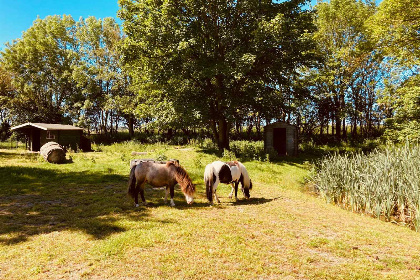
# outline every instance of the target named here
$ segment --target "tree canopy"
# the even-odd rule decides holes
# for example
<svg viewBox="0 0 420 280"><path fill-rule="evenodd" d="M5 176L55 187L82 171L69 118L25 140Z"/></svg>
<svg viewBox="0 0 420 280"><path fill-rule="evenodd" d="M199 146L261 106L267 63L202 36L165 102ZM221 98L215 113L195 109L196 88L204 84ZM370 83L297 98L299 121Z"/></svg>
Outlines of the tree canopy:
<svg viewBox="0 0 420 280"><path fill-rule="evenodd" d="M76 21L69 15L54 15L36 19L30 28L0 52L0 123L42 122L73 123L95 132L112 135L123 126L128 126L131 138L134 134L135 125L167 132L170 138L173 130L182 130L186 136L192 129L210 134L220 149L229 148L229 138L239 138L245 127L249 138L254 129L261 140L261 127L274 121L283 121L298 125L303 139L340 142L348 140L357 141L377 136L386 128L386 138L399 141L404 138L417 139L418 131L419 92L417 86L419 70L419 2L412 0L383 0L378 7L373 0L339 0L319 1L312 10L306 0L273 1L265 0L221 1L185 0L119 0L120 9L118 15L123 21L123 29L111 18L99 19L92 17Z"/></svg>
<svg viewBox="0 0 420 280"><path fill-rule="evenodd" d="M288 90L297 74L300 67L313 65L314 59L313 43L309 35L314 29L311 12L303 9L305 2L296 0L280 3L273 1L220 1L216 3L201 0L189 1L140 1L120 0L121 9L119 15L124 21L124 31L127 36L124 41L123 50L123 59L135 81L136 91L141 95L155 99L158 104L170 104L174 120L201 122L210 128L220 148L228 148L229 130L236 115L243 110L254 110L271 118L279 117L263 107L275 104L282 108L284 89ZM268 104L260 100L269 100Z"/></svg>

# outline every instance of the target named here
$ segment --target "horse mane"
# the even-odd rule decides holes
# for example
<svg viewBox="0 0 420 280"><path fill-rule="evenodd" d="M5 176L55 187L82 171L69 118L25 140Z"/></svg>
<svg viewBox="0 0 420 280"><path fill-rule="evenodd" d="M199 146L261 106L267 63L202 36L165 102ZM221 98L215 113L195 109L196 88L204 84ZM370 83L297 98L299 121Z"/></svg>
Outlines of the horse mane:
<svg viewBox="0 0 420 280"><path fill-rule="evenodd" d="M167 167L170 167L172 164L175 168L175 173L174 171L175 178L178 183L180 186L182 191L187 194L191 196L193 196L193 195L195 191L195 187L191 180L191 179L185 169L180 165L178 161L168 161L166 164Z"/></svg>

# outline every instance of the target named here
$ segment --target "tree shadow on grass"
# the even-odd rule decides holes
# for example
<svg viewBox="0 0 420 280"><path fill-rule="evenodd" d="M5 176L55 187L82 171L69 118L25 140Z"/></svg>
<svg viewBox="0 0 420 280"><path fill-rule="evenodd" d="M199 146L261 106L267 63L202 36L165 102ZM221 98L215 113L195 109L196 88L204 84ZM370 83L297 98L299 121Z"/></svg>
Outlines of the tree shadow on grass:
<svg viewBox="0 0 420 280"><path fill-rule="evenodd" d="M84 232L96 239L102 239L114 233L122 232L127 229L117 224L121 218L125 218L139 220L152 219L147 208L135 208L126 194L127 182L127 177L114 174L94 173L83 171L78 172L60 171L29 167L13 166L0 167L0 242L6 244L12 244L26 241L31 236L64 230Z"/></svg>

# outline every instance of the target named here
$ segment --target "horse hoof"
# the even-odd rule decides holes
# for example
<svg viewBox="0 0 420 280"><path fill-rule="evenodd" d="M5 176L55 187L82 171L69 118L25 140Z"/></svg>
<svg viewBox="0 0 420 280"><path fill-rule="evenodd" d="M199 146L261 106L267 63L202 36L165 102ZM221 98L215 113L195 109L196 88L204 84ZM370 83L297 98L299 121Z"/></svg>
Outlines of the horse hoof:
<svg viewBox="0 0 420 280"><path fill-rule="evenodd" d="M135 207L139 207L139 204L136 204Z"/></svg>

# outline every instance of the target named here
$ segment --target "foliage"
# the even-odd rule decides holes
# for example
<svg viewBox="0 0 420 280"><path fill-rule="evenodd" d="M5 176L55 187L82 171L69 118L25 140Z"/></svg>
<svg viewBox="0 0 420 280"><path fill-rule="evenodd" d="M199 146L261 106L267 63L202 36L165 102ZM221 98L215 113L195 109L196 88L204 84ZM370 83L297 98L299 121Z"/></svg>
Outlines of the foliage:
<svg viewBox="0 0 420 280"><path fill-rule="evenodd" d="M418 84L420 79L418 70L420 63L420 41L419 37L420 23L420 4L414 0L385 0L380 3L376 14L369 21L369 26L378 42L378 47L387 57L388 62L391 66L389 71L398 73L384 81L384 87L380 94L381 98L379 104L386 111L386 131L384 137L388 140L395 142L414 141L418 141L420 135L419 114L419 89Z"/></svg>
<svg viewBox="0 0 420 280"><path fill-rule="evenodd" d="M396 89L395 93L391 97L393 101L394 110L395 112L392 118L387 119L387 129L383 138L396 142L404 143L405 141L416 142L420 141L420 89L419 85L420 81L420 75L416 75L411 77Z"/></svg>
<svg viewBox="0 0 420 280"><path fill-rule="evenodd" d="M370 25L375 35L378 39L381 47L387 54L389 56L397 59L400 63L409 67L420 64L420 40L419 36L420 24L420 5L418 1L414 0L383 0L380 4L377 12L370 22Z"/></svg>
<svg viewBox="0 0 420 280"><path fill-rule="evenodd" d="M24 32L21 39L15 40L11 45L6 43L6 48L2 53L2 61L6 70L12 75L12 82L15 89L8 106L12 112L13 116L20 122L38 122L42 121L56 123L65 122L65 104L70 105L77 90L71 78L72 64L77 57L76 46L73 35L75 23L71 16L49 16L42 20L38 18L30 28Z"/></svg>
<svg viewBox="0 0 420 280"><path fill-rule="evenodd" d="M151 109L157 106L163 109L161 112L170 123L181 121L186 124L203 123L213 132L213 138L220 148L229 148L229 126L239 112L257 111L271 114L264 106L277 107L282 99L276 89L289 86L299 67L303 65L311 65L313 60L312 41L306 33L314 30L311 13L303 10L304 1L291 1L283 3L272 1L223 1L216 4L201 0L187 1L140 1L120 0L119 17L124 20L124 31L127 35L123 48L124 61L134 79L134 85L137 93L150 102ZM153 118L163 119L153 113ZM159 105L171 104L166 108ZM170 111L165 115L165 109Z"/></svg>
<svg viewBox="0 0 420 280"><path fill-rule="evenodd" d="M130 115L127 111L128 106L121 101L121 96L129 97L130 93L127 88L128 78L121 69L119 52L117 48L121 39L121 32L120 28L113 18L98 19L91 17L75 22L71 16L66 15L60 16L48 16L44 19L38 18L28 30L24 32L22 38L16 40L11 44L7 44L5 50L1 52L0 69L0 92L1 118L7 111L8 121L12 120L16 123L29 122L76 123L83 127L108 132L110 127L117 127L122 117L126 117Z"/></svg>
<svg viewBox="0 0 420 280"><path fill-rule="evenodd" d="M357 127L365 127L366 135L372 134L374 121L379 122L380 117L374 106L376 98L375 92L381 73L381 52L375 48L375 42L366 26L367 19L375 13L375 5L373 1L342 0L333 0L328 2L324 1L320 2L315 6L316 12L315 22L318 29L314 34L314 38L317 43L320 54L325 61L317 67L312 69L308 69L307 74L303 82L312 92L312 96L303 104L304 108L308 108L312 114L307 113L302 122L312 124L307 133L312 133L315 125L320 126L321 132L331 123L334 127L337 141L346 136L346 131L343 123L351 123L353 137L356 137Z"/></svg>
<svg viewBox="0 0 420 280"><path fill-rule="evenodd" d="M358 153L341 155L335 154L327 157L317 163L317 172L313 178L314 183L319 192L327 201L341 205L355 211L359 211L368 213L379 218L383 216L389 221L393 218L408 224L420 231L420 193L419 189L420 183L420 145L407 145L399 147L389 147L383 150L377 150L367 155Z"/></svg>
<svg viewBox="0 0 420 280"><path fill-rule="evenodd" d="M11 127L9 123L7 122L2 122L0 128L0 141L6 141L12 134L11 130L10 129Z"/></svg>
<svg viewBox="0 0 420 280"><path fill-rule="evenodd" d="M0 56L0 122L2 123L7 121L13 118L14 117L10 115L10 111L9 107L11 98L12 98L14 89L12 81L12 74L8 71L6 69L3 61Z"/></svg>
<svg viewBox="0 0 420 280"><path fill-rule="evenodd" d="M122 37L120 28L113 18L97 19L89 16L86 20L82 19L77 23L75 36L78 42L80 59L74 65L73 77L81 90L82 96L76 105L68 109L75 109L74 115L78 117L78 125L85 127L90 127L97 119L100 123L100 127L106 134L108 131L108 123L113 123L112 116L122 112L125 104L122 102L117 103L122 96L128 95L126 83L127 78L121 70L120 63L120 55L118 51L118 46Z"/></svg>

